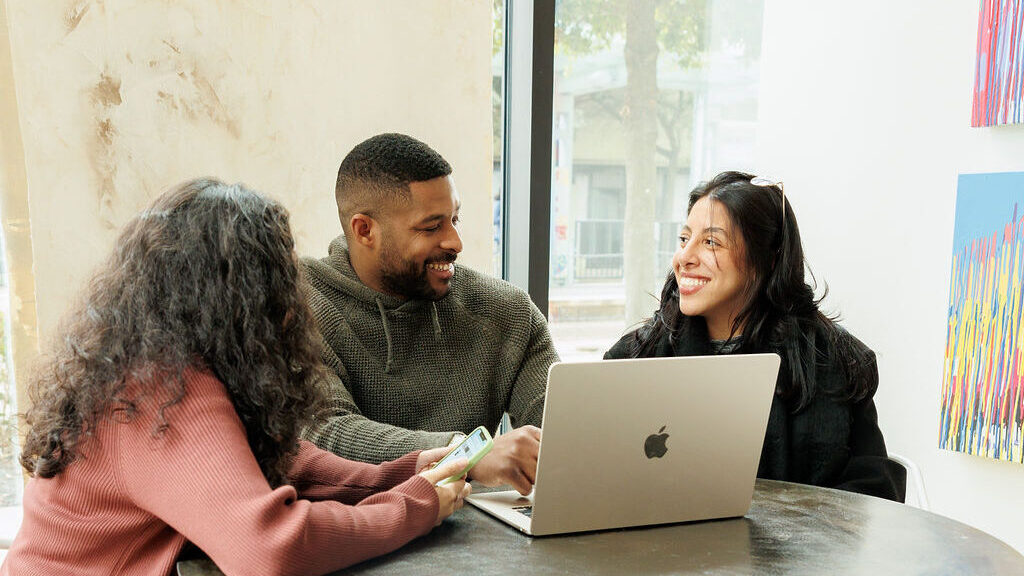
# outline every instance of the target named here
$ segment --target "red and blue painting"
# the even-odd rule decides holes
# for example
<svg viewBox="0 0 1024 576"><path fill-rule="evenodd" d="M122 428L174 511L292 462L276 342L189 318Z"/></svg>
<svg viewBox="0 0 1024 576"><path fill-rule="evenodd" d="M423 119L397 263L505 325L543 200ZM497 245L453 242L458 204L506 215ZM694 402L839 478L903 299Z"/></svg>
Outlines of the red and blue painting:
<svg viewBox="0 0 1024 576"><path fill-rule="evenodd" d="M1024 45L1021 40L1024 27L1024 0L982 0L978 26L977 47L977 57L971 125L977 127L1024 123Z"/></svg>

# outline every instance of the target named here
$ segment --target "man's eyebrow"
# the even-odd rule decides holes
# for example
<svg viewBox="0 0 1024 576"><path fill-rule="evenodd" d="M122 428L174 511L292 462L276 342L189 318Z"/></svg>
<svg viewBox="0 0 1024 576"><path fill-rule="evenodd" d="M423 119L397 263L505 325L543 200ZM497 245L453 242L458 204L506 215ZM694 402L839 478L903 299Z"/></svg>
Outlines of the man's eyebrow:
<svg viewBox="0 0 1024 576"><path fill-rule="evenodd" d="M446 213L436 213L424 217L417 222L418 225L430 223L439 220L443 220L449 217ZM461 202L457 202L454 208L453 216L457 216L460 210L461 206Z"/></svg>
<svg viewBox="0 0 1024 576"><path fill-rule="evenodd" d="M445 219L445 215L441 214L432 214L434 215L427 216L423 218L416 222L417 225L420 225L432 223L432 222Z"/></svg>

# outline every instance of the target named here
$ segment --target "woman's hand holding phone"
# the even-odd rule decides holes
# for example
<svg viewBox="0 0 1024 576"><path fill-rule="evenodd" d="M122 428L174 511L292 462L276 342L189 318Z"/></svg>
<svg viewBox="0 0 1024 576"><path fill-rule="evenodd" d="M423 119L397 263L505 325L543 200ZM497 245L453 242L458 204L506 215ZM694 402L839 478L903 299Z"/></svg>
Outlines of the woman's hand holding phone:
<svg viewBox="0 0 1024 576"><path fill-rule="evenodd" d="M449 447L442 447L438 448L422 450L417 458L416 471L419 473L433 466L443 458L452 449Z"/></svg>
<svg viewBox="0 0 1024 576"><path fill-rule="evenodd" d="M438 497L439 503L438 516L434 525L439 525L444 519L463 506L465 499L471 492L471 487L463 478L438 486L437 484L443 480L457 474L468 465L468 460L462 459L447 463L434 468L427 467L418 474L433 484Z"/></svg>

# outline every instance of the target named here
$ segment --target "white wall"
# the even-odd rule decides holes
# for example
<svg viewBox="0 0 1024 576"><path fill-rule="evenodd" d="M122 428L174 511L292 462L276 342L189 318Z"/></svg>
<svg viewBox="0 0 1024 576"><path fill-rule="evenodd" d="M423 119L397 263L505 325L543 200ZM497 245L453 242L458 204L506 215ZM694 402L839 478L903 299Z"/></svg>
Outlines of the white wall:
<svg viewBox="0 0 1024 576"><path fill-rule="evenodd" d="M939 450L937 430L942 377L957 173L1024 170L1024 126L969 128L979 0L887 0L798 2L793 0L768 0L757 163L762 171L781 177L799 219L809 261L818 278L827 281L831 294L825 306L843 314L845 325L878 353L881 384L876 400L889 449L914 459L922 469L933 511L983 529L1024 552L1024 466Z"/></svg>

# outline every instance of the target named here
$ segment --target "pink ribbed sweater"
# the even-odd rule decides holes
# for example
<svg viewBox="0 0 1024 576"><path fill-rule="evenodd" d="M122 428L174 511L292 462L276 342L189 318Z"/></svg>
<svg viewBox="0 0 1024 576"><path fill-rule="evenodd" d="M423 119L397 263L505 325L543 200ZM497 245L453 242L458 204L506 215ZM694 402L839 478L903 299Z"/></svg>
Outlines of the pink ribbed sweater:
<svg viewBox="0 0 1024 576"><path fill-rule="evenodd" d="M244 428L223 385L210 374L187 372L185 398L166 412L171 427L159 437L153 437L154 402L141 402L137 416L129 422L107 419L97 427L96 441L87 444L81 457L52 479L31 478L24 493L24 521L0 571L0 576L61 575L169 575L186 539L203 549L226 575L323 574L393 550L431 529L439 508L436 493L429 481L414 475L416 453L379 466L347 461L303 441L290 473L292 484L271 490L248 445Z"/></svg>

